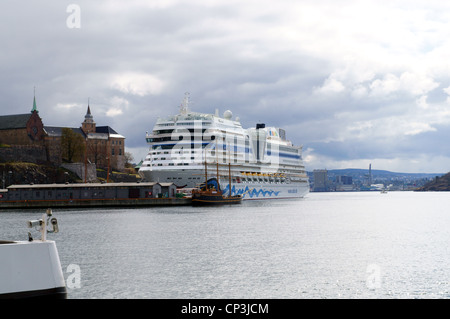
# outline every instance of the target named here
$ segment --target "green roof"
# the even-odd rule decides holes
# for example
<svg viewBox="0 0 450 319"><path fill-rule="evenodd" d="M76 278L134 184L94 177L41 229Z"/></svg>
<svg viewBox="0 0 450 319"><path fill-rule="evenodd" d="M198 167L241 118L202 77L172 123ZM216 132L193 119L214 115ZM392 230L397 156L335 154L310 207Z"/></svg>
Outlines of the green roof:
<svg viewBox="0 0 450 319"><path fill-rule="evenodd" d="M37 110L36 101L35 97L34 96L33 103L33 107L31 111L31 112L35 112L33 111L40 112Z"/></svg>

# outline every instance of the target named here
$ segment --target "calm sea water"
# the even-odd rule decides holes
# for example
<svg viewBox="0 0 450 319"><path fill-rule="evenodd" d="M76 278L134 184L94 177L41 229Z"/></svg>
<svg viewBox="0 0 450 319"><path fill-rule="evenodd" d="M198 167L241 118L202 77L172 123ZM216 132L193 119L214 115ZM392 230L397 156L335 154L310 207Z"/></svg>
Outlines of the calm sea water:
<svg viewBox="0 0 450 319"><path fill-rule="evenodd" d="M54 216L58 218L61 233L48 235L49 239L56 241L64 274L70 288L68 298L268 298L272 299L335 298L450 298L450 193L394 192L383 194L376 192L355 193L312 193L300 200L247 201L241 205L217 207L172 207L125 209L53 209ZM27 240L26 220L39 218L44 211L1 211L0 239Z"/></svg>

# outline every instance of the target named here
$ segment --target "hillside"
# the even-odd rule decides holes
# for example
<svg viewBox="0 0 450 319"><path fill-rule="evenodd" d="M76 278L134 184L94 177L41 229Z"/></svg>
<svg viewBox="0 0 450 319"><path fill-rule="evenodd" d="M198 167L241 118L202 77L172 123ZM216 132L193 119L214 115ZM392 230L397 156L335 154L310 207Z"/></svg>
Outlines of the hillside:
<svg viewBox="0 0 450 319"><path fill-rule="evenodd" d="M437 177L433 180L421 187L415 190L418 191L450 191L450 173L448 173L440 177Z"/></svg>
<svg viewBox="0 0 450 319"><path fill-rule="evenodd" d="M82 183L83 181L74 173L61 167L57 167L46 165L40 165L32 163L20 162L10 162L8 163L0 163L0 189L5 188L10 185L15 184L36 184L69 183ZM111 172L109 178L109 182L135 182L140 179L136 174L132 174L115 172ZM97 171L97 178L99 182L107 180L106 172L99 169Z"/></svg>
<svg viewBox="0 0 450 319"><path fill-rule="evenodd" d="M372 169L371 173L373 178L408 178L412 179L429 178L433 178L436 176L440 176L444 174L440 173L410 173L394 172L383 170ZM329 174L351 176L355 178L368 176L369 170L367 169L333 169L328 171Z"/></svg>
<svg viewBox="0 0 450 319"><path fill-rule="evenodd" d="M437 176L442 176L442 173L408 173L394 172L383 170L378 170L374 169L371 171L373 180L380 179L393 179L412 180L429 179L433 179ZM348 176L352 177L354 181L362 180L367 179L369 173L369 169L361 169L350 168L346 169L332 169L328 170L328 177L332 179L336 176ZM313 177L313 171L308 171L309 178Z"/></svg>
<svg viewBox="0 0 450 319"><path fill-rule="evenodd" d="M79 182L79 178L73 173L62 168L58 168L53 166L39 165L31 163L17 162L12 162L8 163L0 163L0 188L4 188L13 184L37 184L52 183Z"/></svg>

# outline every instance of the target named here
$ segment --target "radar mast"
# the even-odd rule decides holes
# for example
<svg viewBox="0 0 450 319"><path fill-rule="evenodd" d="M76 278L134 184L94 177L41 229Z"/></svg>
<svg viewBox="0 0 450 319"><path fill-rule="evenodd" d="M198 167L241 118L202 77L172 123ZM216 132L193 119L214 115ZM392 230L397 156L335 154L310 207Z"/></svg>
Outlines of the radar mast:
<svg viewBox="0 0 450 319"><path fill-rule="evenodd" d="M188 92L186 92L182 103L180 107L180 114L184 114L183 115L187 114L188 110L188 108L190 101L190 93Z"/></svg>

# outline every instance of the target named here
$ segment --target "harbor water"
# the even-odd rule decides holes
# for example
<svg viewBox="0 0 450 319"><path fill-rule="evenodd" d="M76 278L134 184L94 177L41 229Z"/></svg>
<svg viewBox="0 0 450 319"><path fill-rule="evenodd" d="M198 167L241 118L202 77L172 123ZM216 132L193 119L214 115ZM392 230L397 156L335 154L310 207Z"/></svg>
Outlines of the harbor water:
<svg viewBox="0 0 450 319"><path fill-rule="evenodd" d="M213 207L163 207L104 209L54 209L53 214L58 219L60 232L48 235L48 239L56 241L70 299L90 298L231 298L294 299L317 298L450 298L450 194L445 192L392 192L385 194L377 192L355 192L351 193L310 193L304 199L294 200L245 201L240 205ZM27 240L26 220L40 218L43 210L3 210L0 214L0 240Z"/></svg>

